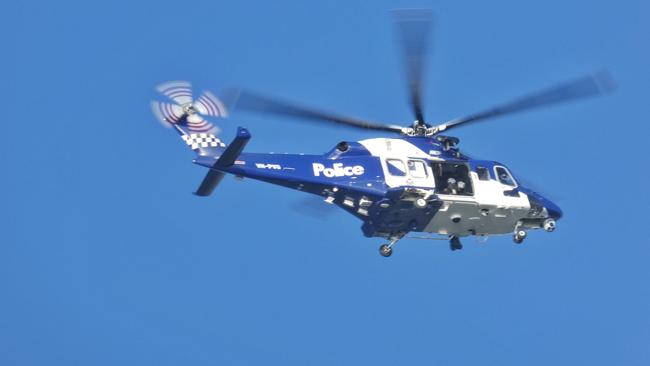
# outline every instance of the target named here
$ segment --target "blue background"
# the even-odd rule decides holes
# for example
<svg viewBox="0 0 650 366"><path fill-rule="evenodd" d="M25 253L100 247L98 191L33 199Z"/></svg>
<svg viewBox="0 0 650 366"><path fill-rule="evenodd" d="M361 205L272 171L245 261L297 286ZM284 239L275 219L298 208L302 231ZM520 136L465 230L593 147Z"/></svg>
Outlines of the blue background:
<svg viewBox="0 0 650 366"><path fill-rule="evenodd" d="M650 365L650 250L647 231L649 175L647 165L650 6L645 1L435 1L336 1L315 3L282 1L105 2L23 1L3 5L2 103L0 210L0 364L5 365L249 365L416 364L439 365L546 365L551 364ZM522 247L514 245L509 237L497 237L482 245L467 239L464 251L451 253L445 242L401 241L390 260L378 256L379 239L363 238L358 220L340 210L319 218L294 209L305 201L298 192L253 181L226 179L210 199L191 196L206 171L189 163L193 155L172 131L161 128L149 111L155 85L166 80L191 79L198 91L241 85L349 114L405 125L411 122L389 8L432 7L437 15L435 46L426 79L427 114L431 123L473 112L539 88L607 66L620 86L614 95L514 116L457 130L463 149L477 156L502 161L556 199L566 214L555 233L533 232ZM248 151L321 153L341 140L358 140L379 134L301 124L277 118L238 114L219 123L227 141L242 124L254 133Z"/></svg>

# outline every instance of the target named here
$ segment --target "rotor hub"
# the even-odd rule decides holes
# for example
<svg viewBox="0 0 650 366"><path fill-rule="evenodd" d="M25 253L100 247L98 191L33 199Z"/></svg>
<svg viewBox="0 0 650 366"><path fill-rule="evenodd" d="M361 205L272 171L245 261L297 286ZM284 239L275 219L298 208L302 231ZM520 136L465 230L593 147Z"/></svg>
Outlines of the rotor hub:
<svg viewBox="0 0 650 366"><path fill-rule="evenodd" d="M423 136L427 135L428 127L425 123L418 120L415 120L412 127L413 135L418 136Z"/></svg>
<svg viewBox="0 0 650 366"><path fill-rule="evenodd" d="M197 113L197 111L192 103L187 103L182 106L183 113L187 115L192 115Z"/></svg>

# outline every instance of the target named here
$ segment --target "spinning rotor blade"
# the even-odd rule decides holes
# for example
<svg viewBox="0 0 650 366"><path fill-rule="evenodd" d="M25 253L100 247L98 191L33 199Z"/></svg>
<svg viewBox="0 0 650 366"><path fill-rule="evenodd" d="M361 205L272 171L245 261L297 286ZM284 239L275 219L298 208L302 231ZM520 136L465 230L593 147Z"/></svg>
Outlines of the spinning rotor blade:
<svg viewBox="0 0 650 366"><path fill-rule="evenodd" d="M324 202L322 197L310 195L297 200L290 204L290 208L294 211L300 214L321 220L326 221L331 218L332 214L338 211L337 206L330 204Z"/></svg>
<svg viewBox="0 0 650 366"><path fill-rule="evenodd" d="M242 90L230 90L226 92L227 96L226 100L232 100L233 106L241 110L279 115L306 119L318 122L330 122L357 128L402 133L402 126L382 124L369 121L342 116L299 106L295 104L276 100L269 97Z"/></svg>
<svg viewBox="0 0 650 366"><path fill-rule="evenodd" d="M429 42L430 35L433 22L432 11L428 9L400 9L392 12L394 18L398 40L401 45L403 58L409 90L410 104L416 120L421 124L425 124L425 120L422 103L422 84L424 77L424 70L427 65Z"/></svg>
<svg viewBox="0 0 650 366"><path fill-rule="evenodd" d="M465 117L454 119L435 127L438 132L464 124L481 121L487 119L540 107L603 94L611 91L615 88L615 84L609 73L604 70L595 74L564 83L558 85L524 97L508 103L474 114Z"/></svg>
<svg viewBox="0 0 650 366"><path fill-rule="evenodd" d="M175 124L187 126L186 133L216 133L220 130L206 120L203 115L224 118L228 116L228 113L222 102L209 91L205 91L196 101L192 101L192 90L190 82L180 81L171 81L158 85L156 90L176 103L169 103L156 101L152 101L151 106L154 113L159 121L166 127L170 127Z"/></svg>
<svg viewBox="0 0 650 366"><path fill-rule="evenodd" d="M221 101L209 91L205 91L199 98L197 98L193 105L196 110L200 113L205 115L224 118L228 117L228 113L225 107Z"/></svg>
<svg viewBox="0 0 650 366"><path fill-rule="evenodd" d="M191 131L198 133L205 133L210 132L217 133L218 129L213 125L206 120L199 114L192 114L187 116L187 124Z"/></svg>
<svg viewBox="0 0 650 366"><path fill-rule="evenodd" d="M190 83L185 81L171 81L159 85L156 89L179 105L182 106L192 102L192 88Z"/></svg>
<svg viewBox="0 0 650 366"><path fill-rule="evenodd" d="M168 103L155 101L152 101L151 106L153 112L159 121L166 127L171 127L171 125L178 122L183 115L183 111L181 107L175 104Z"/></svg>

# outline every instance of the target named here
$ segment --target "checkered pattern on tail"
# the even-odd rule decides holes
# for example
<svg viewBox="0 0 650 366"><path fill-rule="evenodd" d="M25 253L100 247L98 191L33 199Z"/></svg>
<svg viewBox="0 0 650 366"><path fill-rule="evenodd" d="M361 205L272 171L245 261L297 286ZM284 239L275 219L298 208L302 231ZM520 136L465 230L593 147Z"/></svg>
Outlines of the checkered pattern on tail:
<svg viewBox="0 0 650 366"><path fill-rule="evenodd" d="M192 150L197 150L201 148L214 147L225 147L226 145L214 135L209 133L196 133L194 134L186 134L181 136L188 146L190 146Z"/></svg>

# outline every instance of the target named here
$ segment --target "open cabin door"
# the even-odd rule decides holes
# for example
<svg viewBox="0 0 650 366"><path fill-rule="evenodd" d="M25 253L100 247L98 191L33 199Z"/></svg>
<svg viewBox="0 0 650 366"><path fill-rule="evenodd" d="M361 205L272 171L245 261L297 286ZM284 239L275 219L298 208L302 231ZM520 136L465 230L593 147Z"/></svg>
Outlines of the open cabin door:
<svg viewBox="0 0 650 366"><path fill-rule="evenodd" d="M433 172L437 194L441 195L458 196L463 196L470 197L474 195L473 184L470 175L469 165L465 163L444 161L445 162L433 162L431 165Z"/></svg>
<svg viewBox="0 0 650 366"><path fill-rule="evenodd" d="M436 187L435 191L438 197L443 203L439 210L425 230L429 232L435 232L439 234L462 236L473 235L484 231L479 209L474 196L474 186L469 165L464 162L454 161L431 162L432 170Z"/></svg>

